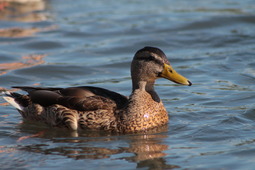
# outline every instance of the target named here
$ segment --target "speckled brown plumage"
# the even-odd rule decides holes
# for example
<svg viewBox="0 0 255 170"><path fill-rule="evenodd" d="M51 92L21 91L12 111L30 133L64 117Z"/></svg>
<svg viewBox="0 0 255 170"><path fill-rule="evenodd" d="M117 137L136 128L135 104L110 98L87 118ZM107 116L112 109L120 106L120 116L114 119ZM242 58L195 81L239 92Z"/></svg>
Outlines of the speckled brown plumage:
<svg viewBox="0 0 255 170"><path fill-rule="evenodd" d="M126 133L146 131L150 129L162 126L168 123L168 114L162 102L154 90L154 83L156 79L162 77L173 81L180 84L191 85L191 82L174 71L165 55L160 49L152 47L145 47L136 53L131 65L131 73L133 90L129 98L115 92L101 88L87 86L63 88L43 88L15 86L18 88L28 92L28 95L23 95L15 93L6 92L5 100L6 100L18 109L24 119L39 121L55 127L65 127L74 130L82 129L95 130L101 130Z"/></svg>

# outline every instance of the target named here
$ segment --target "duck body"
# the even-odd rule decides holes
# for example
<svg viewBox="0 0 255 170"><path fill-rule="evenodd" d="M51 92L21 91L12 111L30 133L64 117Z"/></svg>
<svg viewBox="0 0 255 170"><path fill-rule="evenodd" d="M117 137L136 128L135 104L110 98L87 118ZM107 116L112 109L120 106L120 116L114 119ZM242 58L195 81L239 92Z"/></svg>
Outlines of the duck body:
<svg viewBox="0 0 255 170"><path fill-rule="evenodd" d="M18 88L28 93L28 95L24 95L6 91L4 99L14 106L21 114L24 119L42 122L55 127L65 127L74 130L82 129L95 130L101 130L124 133L129 133L145 131L168 124L168 114L163 104L154 89L154 83L156 79L162 77L184 85L191 85L190 81L183 77L173 70L165 56L165 55L160 49L152 47L146 47L137 51L131 64L132 92L130 96L126 97L120 94L103 88L86 86L63 88L44 88L38 87L16 86L13 88Z"/></svg>
<svg viewBox="0 0 255 170"><path fill-rule="evenodd" d="M127 111L122 114L122 119L120 127L123 128L123 131L128 132L146 131L146 130L162 126L168 123L168 114L162 102L163 101L158 102L153 100L153 99L150 94L145 91L141 90L138 90L134 91L128 102L129 104L127 108L125 110Z"/></svg>
<svg viewBox="0 0 255 170"><path fill-rule="evenodd" d="M26 87L14 86L17 88L27 91L30 95L23 95L16 93L9 94L20 106L18 110L24 119L29 120L42 122L54 127L65 127L74 130L82 129L93 130L101 130L117 132L132 132L145 131L149 129L167 124L168 120L168 114L161 101L160 103L153 100L150 94L145 91L136 90L129 98L122 95L106 89L95 87L86 86L65 88L44 88ZM142 103L138 101L143 101Z"/></svg>
<svg viewBox="0 0 255 170"><path fill-rule="evenodd" d="M102 130L110 130L117 131L117 120L115 114L120 110L126 106L128 100L127 97L106 89L95 87L86 86L63 88L46 88L24 87L16 86L13 88L18 88L28 92L28 95L21 95L17 93L10 93L8 96L12 98L4 98L11 103L12 103L11 99L14 98L14 102L18 103L19 108L17 108L21 114L24 119L43 122L52 126L61 127L66 127L73 130L83 129Z"/></svg>

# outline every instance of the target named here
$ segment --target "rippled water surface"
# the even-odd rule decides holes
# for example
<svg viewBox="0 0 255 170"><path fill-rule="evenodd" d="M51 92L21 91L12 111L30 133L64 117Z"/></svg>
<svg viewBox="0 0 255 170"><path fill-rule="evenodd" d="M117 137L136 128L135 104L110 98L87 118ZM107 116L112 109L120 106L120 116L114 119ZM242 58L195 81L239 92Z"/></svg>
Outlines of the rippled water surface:
<svg viewBox="0 0 255 170"><path fill-rule="evenodd" d="M0 98L0 159L1 169L49 169L155 169L253 169L255 165L255 29L255 1L249 0L176 1L170 0L155 1L151 0L131 1L53 0L39 1L23 4L0 1L0 89L8 89L12 86L19 85L61 87L91 85L110 89L126 95L130 95L131 85L129 67L134 53L139 49L147 45L159 47L166 53L174 68L193 82L193 86L189 87L176 85L166 80L157 80L156 89L170 115L170 123L158 131L144 134L114 135L98 132L69 132L59 129L51 129L44 125L24 122L16 110Z"/></svg>

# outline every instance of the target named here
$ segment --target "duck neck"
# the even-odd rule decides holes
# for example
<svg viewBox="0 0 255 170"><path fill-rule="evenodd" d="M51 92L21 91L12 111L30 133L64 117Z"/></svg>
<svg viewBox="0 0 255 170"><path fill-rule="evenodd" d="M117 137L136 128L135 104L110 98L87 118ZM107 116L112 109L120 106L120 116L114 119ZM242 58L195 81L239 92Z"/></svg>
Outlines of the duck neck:
<svg viewBox="0 0 255 170"><path fill-rule="evenodd" d="M159 97L155 91L154 89L154 85L155 81L133 81L133 93L136 89L137 90L145 91L150 94L153 100L159 103L160 102L160 98Z"/></svg>

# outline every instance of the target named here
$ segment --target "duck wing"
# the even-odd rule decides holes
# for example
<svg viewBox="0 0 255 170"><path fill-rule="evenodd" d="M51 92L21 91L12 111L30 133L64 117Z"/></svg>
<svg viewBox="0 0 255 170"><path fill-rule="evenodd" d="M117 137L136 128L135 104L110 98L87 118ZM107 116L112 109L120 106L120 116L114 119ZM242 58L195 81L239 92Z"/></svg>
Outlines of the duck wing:
<svg viewBox="0 0 255 170"><path fill-rule="evenodd" d="M118 109L122 108L127 104L128 98L120 94L103 88L88 86L71 87L65 88L45 88L39 87L19 86L15 86L12 88L18 88L27 92L30 100L32 103L36 103L41 105L45 107L56 104L62 105L68 108L77 110L82 111L90 111L100 109ZM25 103L20 101L16 101L19 103ZM17 97L16 100L20 100ZM21 101L24 98L20 98Z"/></svg>

